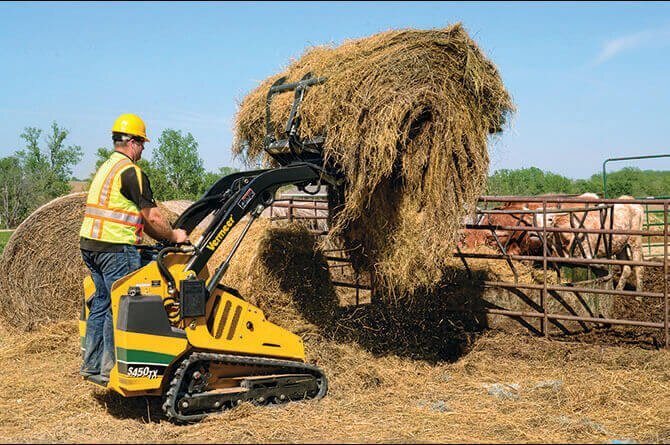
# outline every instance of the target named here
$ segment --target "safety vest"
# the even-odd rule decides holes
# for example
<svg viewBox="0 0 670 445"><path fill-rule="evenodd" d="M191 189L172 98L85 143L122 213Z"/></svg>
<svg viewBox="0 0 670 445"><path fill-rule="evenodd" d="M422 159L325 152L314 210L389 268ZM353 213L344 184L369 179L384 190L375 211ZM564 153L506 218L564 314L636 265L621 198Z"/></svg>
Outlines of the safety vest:
<svg viewBox="0 0 670 445"><path fill-rule="evenodd" d="M139 244L142 239L144 220L137 205L121 194L121 175L127 168L135 168L141 192L142 182L140 169L124 155L115 151L108 160L98 170L91 184L88 194L84 218L80 232L80 237L118 244Z"/></svg>

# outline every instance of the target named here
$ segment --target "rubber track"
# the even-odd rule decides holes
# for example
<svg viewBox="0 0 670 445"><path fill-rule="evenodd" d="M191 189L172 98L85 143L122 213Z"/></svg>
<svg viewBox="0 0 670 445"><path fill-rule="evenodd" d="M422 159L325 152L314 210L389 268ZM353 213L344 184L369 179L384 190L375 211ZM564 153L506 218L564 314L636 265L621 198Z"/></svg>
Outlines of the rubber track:
<svg viewBox="0 0 670 445"><path fill-rule="evenodd" d="M188 415L178 413L175 408L179 391L184 379L186 370L192 365L198 362L203 362L260 367L280 367L282 373L308 373L314 375L319 383L319 392L312 398L319 399L325 396L328 390L327 378L321 369L316 366L300 362L268 358L240 356L214 353L194 352L184 359L175 373L165 397L162 408L168 418L175 421L185 423L198 421L215 412ZM223 405L220 411L226 409Z"/></svg>

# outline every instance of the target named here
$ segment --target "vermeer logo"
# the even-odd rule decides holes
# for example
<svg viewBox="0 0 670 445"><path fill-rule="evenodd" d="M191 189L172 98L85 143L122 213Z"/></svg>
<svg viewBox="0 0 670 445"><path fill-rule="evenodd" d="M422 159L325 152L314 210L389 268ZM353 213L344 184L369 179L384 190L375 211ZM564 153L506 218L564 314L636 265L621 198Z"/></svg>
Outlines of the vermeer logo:
<svg viewBox="0 0 670 445"><path fill-rule="evenodd" d="M212 251L216 249L221 242L229 231L235 222L233 217L231 215L230 217L214 239L207 244L207 248Z"/></svg>

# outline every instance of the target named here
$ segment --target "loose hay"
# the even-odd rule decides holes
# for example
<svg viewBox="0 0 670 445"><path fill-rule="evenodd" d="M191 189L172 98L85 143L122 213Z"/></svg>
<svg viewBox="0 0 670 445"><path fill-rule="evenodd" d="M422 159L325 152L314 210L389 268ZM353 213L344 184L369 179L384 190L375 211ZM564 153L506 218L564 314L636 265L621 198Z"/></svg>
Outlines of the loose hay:
<svg viewBox="0 0 670 445"><path fill-rule="evenodd" d="M159 398L125 398L82 381L77 372L81 361L75 320L21 335L0 335L0 435L6 443L42 442L96 443L465 443L603 443L626 439L640 443L666 443L670 442L668 392L670 356L667 351L649 351L636 348L595 346L556 342L534 337L489 333L478 339L469 352L454 362L428 363L420 359L401 358L391 354L377 356L359 344L314 338L311 345L329 379L330 393L320 401L296 402L276 407L241 406L193 425L180 426L169 423L161 413ZM506 400L488 394L487 385L518 385L517 400Z"/></svg>
<svg viewBox="0 0 670 445"><path fill-rule="evenodd" d="M441 280L443 263L453 250L457 230L466 211L473 208L476 199L483 189L489 163L487 140L490 133L500 132L514 107L496 69L458 23L445 29L388 31L363 39L348 41L336 48L320 47L311 48L284 71L267 79L241 102L237 116L234 150L252 164L262 155L266 95L271 84L284 75L288 82L298 81L307 73L328 78L325 84L312 86L299 109L302 136L326 135L325 156L341 168L347 179L344 189L328 191L334 225L331 236L341 235L349 248L358 248L351 254L357 271L375 270L377 286L387 298L401 297L418 289L433 286ZM285 94L276 98L271 111L275 130L284 128L293 96Z"/></svg>
<svg viewBox="0 0 670 445"><path fill-rule="evenodd" d="M635 297L618 297L615 299L618 310L615 315L645 321L649 321L662 323L664 319L665 306L663 298ZM664 293L664 281L666 281L662 258L652 258L647 261L657 262L660 267L644 267L643 289L645 292ZM670 284L667 287L670 292Z"/></svg>
<svg viewBox="0 0 670 445"><path fill-rule="evenodd" d="M0 314L7 328L28 331L48 322L77 319L83 294L83 279L90 274L81 257L79 246L79 232L85 209L86 193L75 193L52 200L36 210L16 229L5 248L0 259ZM162 213L171 222L176 221L176 215L158 203ZM143 242L150 244L156 242L146 235Z"/></svg>
<svg viewBox="0 0 670 445"><path fill-rule="evenodd" d="M297 223L288 223L274 227L269 220L259 219L250 227L221 282L226 285L237 289L246 300L263 310L268 320L298 334L314 331L317 325L327 324L335 317L334 312L338 306L337 297L329 276L328 265L322 253L318 250L316 237L302 225ZM248 220L244 218L230 232L209 263L212 269L224 261L242 231ZM192 238L198 237L196 232Z"/></svg>

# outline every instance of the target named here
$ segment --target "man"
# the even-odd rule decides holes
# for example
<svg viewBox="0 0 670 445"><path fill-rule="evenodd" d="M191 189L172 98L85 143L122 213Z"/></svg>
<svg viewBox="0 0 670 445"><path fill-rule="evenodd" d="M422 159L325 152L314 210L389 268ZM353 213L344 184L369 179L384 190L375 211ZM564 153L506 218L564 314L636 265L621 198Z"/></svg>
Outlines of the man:
<svg viewBox="0 0 670 445"><path fill-rule="evenodd" d="M80 375L106 385L115 362L112 315L111 310L111 286L118 279L140 268L140 254L135 245L141 242L143 231L158 240L166 240L173 243L184 243L188 241L187 233L181 229L174 230L160 212L153 198L149 180L135 163L140 159L145 143L149 142L144 121L134 114L123 114L115 122L112 128L112 137L115 151L96 173L88 193L85 214L80 233L80 246L83 260L91 272L96 291L90 303L90 313L86 326L85 349Z"/></svg>

